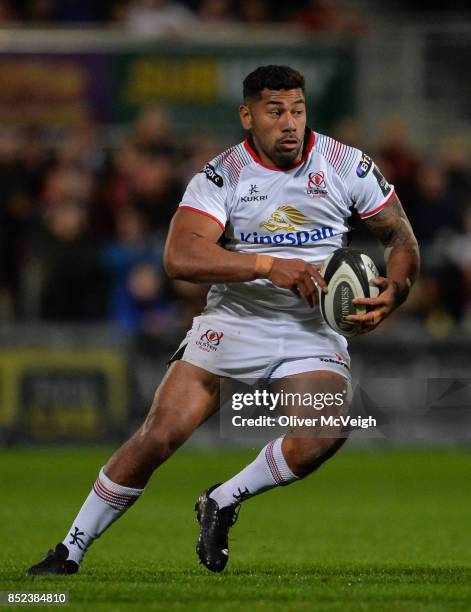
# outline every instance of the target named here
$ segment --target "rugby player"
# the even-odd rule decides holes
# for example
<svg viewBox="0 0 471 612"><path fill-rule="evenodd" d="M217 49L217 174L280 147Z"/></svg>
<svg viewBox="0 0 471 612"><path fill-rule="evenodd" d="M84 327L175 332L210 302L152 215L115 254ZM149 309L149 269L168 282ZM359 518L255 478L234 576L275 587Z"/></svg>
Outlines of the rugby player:
<svg viewBox="0 0 471 612"><path fill-rule="evenodd" d="M291 67L270 65L258 68L244 79L240 119L248 138L214 158L191 180L171 224L165 251L165 267L170 278L212 284L203 314L195 318L192 327L172 359L168 370L157 391L148 415L140 429L107 461L64 539L41 562L27 570L31 574L75 574L88 547L141 496L151 475L201 424L217 411L221 378L259 378L297 383L314 380L345 384L350 377L347 341L324 324L317 305L318 285L323 292L328 289L319 272L321 262L336 249L346 244L350 218L354 210L385 247L386 277L376 278L380 296L356 301L371 307L366 314L349 316L366 332L375 328L405 300L420 268L417 242L393 187L386 181L371 159L360 151L307 128L304 77ZM251 463L224 483L211 486L198 497L195 507L200 528L197 550L200 561L211 571L222 571L228 560L228 531L236 520L239 505L248 498L275 487L295 482L313 472L342 446L345 436L296 436L291 432L268 443Z"/></svg>

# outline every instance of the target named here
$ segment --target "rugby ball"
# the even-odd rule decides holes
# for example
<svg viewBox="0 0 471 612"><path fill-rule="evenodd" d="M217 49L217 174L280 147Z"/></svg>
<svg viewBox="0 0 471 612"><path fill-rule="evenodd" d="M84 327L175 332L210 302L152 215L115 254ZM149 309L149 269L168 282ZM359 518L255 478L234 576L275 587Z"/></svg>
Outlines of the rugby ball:
<svg viewBox="0 0 471 612"><path fill-rule="evenodd" d="M352 299L375 297L379 294L379 288L373 283L373 279L379 275L376 265L368 255L348 248L339 248L327 258L320 269L320 273L326 281L329 290L327 294L319 290L319 303L321 312L326 323L335 331L344 336L351 337L360 334L361 327L346 320L346 316L356 314L363 314L367 312L367 306L352 304Z"/></svg>

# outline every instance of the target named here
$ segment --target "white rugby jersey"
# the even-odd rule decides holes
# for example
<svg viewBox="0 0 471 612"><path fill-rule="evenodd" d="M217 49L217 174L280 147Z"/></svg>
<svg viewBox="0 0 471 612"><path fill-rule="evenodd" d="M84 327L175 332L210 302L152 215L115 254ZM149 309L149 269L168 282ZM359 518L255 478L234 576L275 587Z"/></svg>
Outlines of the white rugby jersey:
<svg viewBox="0 0 471 612"><path fill-rule="evenodd" d="M320 263L336 249L346 245L346 236L350 229L348 222L354 208L363 219L374 215L384 208L394 197L394 188L386 181L373 161L358 149L347 146L329 137L306 129L304 154L297 164L285 170L265 165L260 159L248 139L230 148L212 160L190 181L179 207L197 211L211 218L220 225L224 233L226 249L239 252L268 254L279 258L300 258L312 263ZM320 317L319 310L310 308L303 298L298 298L289 290L277 287L264 278L253 281L212 285L209 293L206 312L219 309L232 311L236 313L276 317L280 314L302 320Z"/></svg>

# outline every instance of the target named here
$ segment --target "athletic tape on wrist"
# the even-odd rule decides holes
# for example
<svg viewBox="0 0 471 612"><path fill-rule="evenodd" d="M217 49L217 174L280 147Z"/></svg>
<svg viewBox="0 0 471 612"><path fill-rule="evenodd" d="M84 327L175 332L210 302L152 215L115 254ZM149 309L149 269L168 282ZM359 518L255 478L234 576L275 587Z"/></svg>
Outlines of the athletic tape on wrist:
<svg viewBox="0 0 471 612"><path fill-rule="evenodd" d="M273 256L258 254L256 258L255 273L257 278L268 278L269 275L273 266L274 260Z"/></svg>

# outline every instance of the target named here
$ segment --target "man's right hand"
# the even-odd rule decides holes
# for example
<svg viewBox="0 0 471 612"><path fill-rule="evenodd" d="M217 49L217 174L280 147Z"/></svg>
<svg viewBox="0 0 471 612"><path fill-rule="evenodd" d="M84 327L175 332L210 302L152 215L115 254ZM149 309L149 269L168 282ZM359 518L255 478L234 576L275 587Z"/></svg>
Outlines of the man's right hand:
<svg viewBox="0 0 471 612"><path fill-rule="evenodd" d="M316 264L311 264L301 259L290 259L274 258L273 264L267 278L276 286L289 289L297 296L303 296L312 308L318 303L318 287L327 294L328 291L327 284L319 272L320 266Z"/></svg>

